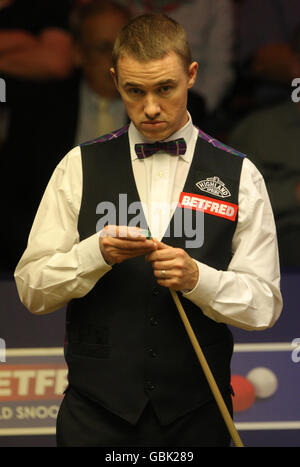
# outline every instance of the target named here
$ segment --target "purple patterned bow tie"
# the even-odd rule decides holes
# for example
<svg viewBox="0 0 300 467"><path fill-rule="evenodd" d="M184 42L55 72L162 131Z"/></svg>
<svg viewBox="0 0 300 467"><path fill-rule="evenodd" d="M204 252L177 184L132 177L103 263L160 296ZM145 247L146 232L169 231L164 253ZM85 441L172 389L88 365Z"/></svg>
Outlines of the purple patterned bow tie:
<svg viewBox="0 0 300 467"><path fill-rule="evenodd" d="M181 138L173 141L164 142L146 143L135 144L135 150L137 155L139 159L143 159L152 155L160 150L162 150L167 153L176 156L185 154L186 150L186 144L185 139Z"/></svg>

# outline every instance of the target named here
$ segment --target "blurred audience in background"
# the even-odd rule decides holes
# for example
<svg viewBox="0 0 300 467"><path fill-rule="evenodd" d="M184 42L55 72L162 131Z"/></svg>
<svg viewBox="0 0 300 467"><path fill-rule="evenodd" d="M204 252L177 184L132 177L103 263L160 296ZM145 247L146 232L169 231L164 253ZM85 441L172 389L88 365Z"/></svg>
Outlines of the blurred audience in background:
<svg viewBox="0 0 300 467"><path fill-rule="evenodd" d="M229 97L229 108L233 111L232 115L236 121L253 110L277 103L290 96L290 87L293 77L300 76L300 70L299 63L290 44L293 35L300 21L300 0L235 0L235 22L236 26L235 37L235 58L236 80L234 91Z"/></svg>
<svg viewBox="0 0 300 467"><path fill-rule="evenodd" d="M75 145L120 128L126 124L128 120L123 103L111 77L110 70L112 64L111 59L114 42L121 27L129 21L130 14L126 7L115 3L101 0L77 7L72 13L71 22L71 30L73 34L74 42L73 50L74 62L78 71L78 77L75 97L73 103L73 107L70 111L70 118L75 117L74 124L75 124L73 138L69 145Z"/></svg>
<svg viewBox="0 0 300 467"><path fill-rule="evenodd" d="M291 81L300 75L299 43L291 41L300 22L300 0L117 0L113 2L102 0L0 0L0 77L6 79L6 103L0 103L0 137L2 224L0 239L1 245L1 271L12 273L25 247L36 209L50 176L58 162L73 146L122 126L127 122L127 117L109 72L113 42L122 25L132 16L147 12L164 12L181 23L187 32L194 59L200 63L196 85L189 94L189 109L195 124L208 133L246 153L260 168L267 181L278 229L282 265L300 265L300 260L294 246L300 234L299 141L300 107L291 100Z"/></svg>
<svg viewBox="0 0 300 467"><path fill-rule="evenodd" d="M294 102L291 97L291 88L289 88L289 96L284 101L253 112L248 116L235 128L229 140L231 145L248 155L260 170L264 176L268 189L277 227L281 266L300 266L300 250L299 246L300 240L300 103ZM300 27L298 27L291 42L288 46L292 57L297 59L296 65L300 66ZM283 76L286 71L285 63L281 61L282 73L278 63L276 67L278 74ZM290 75L288 80L292 80L294 75Z"/></svg>
<svg viewBox="0 0 300 467"><path fill-rule="evenodd" d="M2 27L3 37L28 38L28 46L20 46L13 59L7 60L6 74L2 71L0 54L0 70L7 83L7 104L10 116L7 126L7 133L1 151L1 197L6 200L4 208L5 228L1 230L1 271L12 273L25 247L34 216L49 179L56 165L69 150L78 143L95 138L127 123L126 115L109 73L113 43L121 26L130 19L126 7L101 0L86 3L86 7L80 2L17 0L0 11L0 23ZM110 105L105 115L105 104Z"/></svg>
<svg viewBox="0 0 300 467"><path fill-rule="evenodd" d="M0 76L6 80L7 94L7 103L6 107L10 114L13 127L13 132L16 124L15 119L19 120L20 111L26 110L26 115L29 119L33 113L34 104L42 97L54 88L56 97L60 89L56 85L68 77L72 70L73 66L71 54L71 39L68 29L68 19L70 12L70 0L46 0L42 2L35 0L0 0Z"/></svg>
<svg viewBox="0 0 300 467"><path fill-rule="evenodd" d="M71 9L70 0L0 0L0 75L6 82L6 102L2 118L6 129L2 133L0 183L2 214L0 239L1 249L1 271L12 271L26 245L28 235L41 194L49 177L49 170L53 169L62 154L53 155L47 150L50 141L60 136L53 125L57 116L57 107L55 103L62 101L68 89L68 82L73 68L71 52L71 37L68 31L68 20ZM39 144L42 139L44 144Z"/></svg>

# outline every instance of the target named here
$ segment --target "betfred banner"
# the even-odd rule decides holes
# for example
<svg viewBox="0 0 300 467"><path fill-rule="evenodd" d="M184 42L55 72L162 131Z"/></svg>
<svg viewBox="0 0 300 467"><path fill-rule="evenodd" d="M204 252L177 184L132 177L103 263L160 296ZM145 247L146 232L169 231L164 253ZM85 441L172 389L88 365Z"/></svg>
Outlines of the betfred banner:
<svg viewBox="0 0 300 467"><path fill-rule="evenodd" d="M51 434L55 433L57 415L67 383L67 370L63 354L63 349L59 348L44 349L40 348L32 349L6 349L6 362L0 364L0 435Z"/></svg>

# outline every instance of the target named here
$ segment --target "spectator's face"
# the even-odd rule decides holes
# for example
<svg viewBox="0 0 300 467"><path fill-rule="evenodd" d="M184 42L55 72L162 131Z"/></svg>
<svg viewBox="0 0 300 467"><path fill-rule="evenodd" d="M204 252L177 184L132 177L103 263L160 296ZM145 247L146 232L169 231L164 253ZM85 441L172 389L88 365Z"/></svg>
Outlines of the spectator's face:
<svg viewBox="0 0 300 467"><path fill-rule="evenodd" d="M198 65L195 61L190 65L188 74L184 67L181 60L174 52L171 52L163 58L146 62L140 62L129 56L122 57L118 62L117 67L117 78L113 68L112 71L116 84L124 103L129 117L138 129L148 140L153 141L161 140L165 139L184 126L188 122L187 107L187 97L188 89L193 86L196 78Z"/></svg>
<svg viewBox="0 0 300 467"><path fill-rule="evenodd" d="M76 46L76 59L83 72L86 80L91 88L98 94L104 97L111 98L116 97L117 93L110 73L112 49L116 38L122 26L127 23L128 19L118 13L107 12L104 14L95 16L86 19L82 27L81 38L81 44Z"/></svg>

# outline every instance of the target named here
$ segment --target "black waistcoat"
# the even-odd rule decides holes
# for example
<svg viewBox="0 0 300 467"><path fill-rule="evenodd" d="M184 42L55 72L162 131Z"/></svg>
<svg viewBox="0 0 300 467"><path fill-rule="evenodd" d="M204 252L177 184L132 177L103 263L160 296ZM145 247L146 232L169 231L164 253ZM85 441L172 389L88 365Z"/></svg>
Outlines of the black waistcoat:
<svg viewBox="0 0 300 467"><path fill-rule="evenodd" d="M150 400L161 422L165 424L203 404L212 397L211 392L168 289L158 286L153 276L151 265L142 256L113 266L85 297L72 300L68 306L66 331L67 335L66 356L69 372L69 383L82 394L133 424L137 421L146 403ZM128 135L126 130L122 135L114 139L82 146L83 188L78 227L81 241L95 233L99 216L96 212L98 204L105 201L116 207L118 224L120 194L127 194L127 206L139 200L131 165ZM212 201L225 201L237 205L242 158L218 148L199 137L197 142L193 159L183 192L204 196ZM184 225L180 237L174 235L174 219L187 208L178 207L171 221L167 235L161 240L174 247L184 248L190 256L215 268L226 270L231 258L231 244L237 221L216 215L214 209L204 214L204 242L200 248L187 247ZM216 322L205 316L199 308L180 294L181 301L219 387L228 391L230 387L230 364L233 348L232 335L226 325ZM214 194L207 191L218 183L211 177L218 177L228 190L223 199L218 191ZM189 209L193 214L193 223L197 222L196 216L202 215L199 211ZM128 224L135 218L136 213L127 215ZM204 180L200 190L195 184Z"/></svg>

